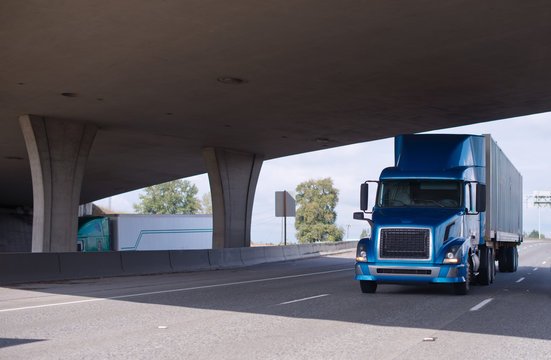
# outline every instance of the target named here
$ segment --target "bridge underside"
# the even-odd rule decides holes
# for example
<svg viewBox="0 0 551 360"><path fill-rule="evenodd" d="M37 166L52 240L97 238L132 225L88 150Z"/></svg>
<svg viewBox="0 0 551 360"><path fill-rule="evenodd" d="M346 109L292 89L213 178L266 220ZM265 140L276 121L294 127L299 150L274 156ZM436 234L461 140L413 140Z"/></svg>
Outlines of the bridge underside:
<svg viewBox="0 0 551 360"><path fill-rule="evenodd" d="M308 0L290 2L237 0L179 1L58 1L52 2L5 0L0 3L0 188L0 206L33 206L31 167L18 117L29 114L58 121L86 124L97 129L82 176L81 203L157 183L206 172L205 148L222 149L266 159L408 133L551 111L551 3L547 1L448 1L428 0L419 2Z"/></svg>

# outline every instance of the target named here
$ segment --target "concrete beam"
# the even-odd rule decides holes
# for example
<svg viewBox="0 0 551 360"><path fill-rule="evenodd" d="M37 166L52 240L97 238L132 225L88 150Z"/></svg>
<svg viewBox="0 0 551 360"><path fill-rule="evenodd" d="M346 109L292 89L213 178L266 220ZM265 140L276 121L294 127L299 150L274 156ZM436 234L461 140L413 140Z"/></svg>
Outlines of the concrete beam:
<svg viewBox="0 0 551 360"><path fill-rule="evenodd" d="M26 144L31 170L33 189L33 219L32 252L69 252L76 251L76 246L78 219L78 209L81 187L85 166L91 146L97 131L96 127L88 124L76 123L30 115L19 116L19 122Z"/></svg>
<svg viewBox="0 0 551 360"><path fill-rule="evenodd" d="M204 148L203 154L208 172L212 198L213 214L213 248L249 247L251 226L252 211L255 191L263 159L262 155L217 148Z"/></svg>

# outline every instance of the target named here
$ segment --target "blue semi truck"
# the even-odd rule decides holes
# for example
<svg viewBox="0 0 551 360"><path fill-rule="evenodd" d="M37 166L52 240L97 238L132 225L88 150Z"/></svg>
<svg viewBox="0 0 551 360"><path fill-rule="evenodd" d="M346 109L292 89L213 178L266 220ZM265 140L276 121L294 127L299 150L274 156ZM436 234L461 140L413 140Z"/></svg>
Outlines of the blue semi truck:
<svg viewBox="0 0 551 360"><path fill-rule="evenodd" d="M361 292L374 293L380 283L422 283L451 284L456 294L463 295L468 293L471 283L476 281L484 286L492 283L496 274L496 261L501 272L515 272L518 265L518 247L522 242L522 177L490 136L428 134L424 135L403 135L395 138L395 165L383 170L378 181L365 181L361 186L361 212L354 213L355 219L368 221L371 226L371 236L360 240L357 247L355 277L360 282ZM377 188L374 207L368 211L370 185Z"/></svg>

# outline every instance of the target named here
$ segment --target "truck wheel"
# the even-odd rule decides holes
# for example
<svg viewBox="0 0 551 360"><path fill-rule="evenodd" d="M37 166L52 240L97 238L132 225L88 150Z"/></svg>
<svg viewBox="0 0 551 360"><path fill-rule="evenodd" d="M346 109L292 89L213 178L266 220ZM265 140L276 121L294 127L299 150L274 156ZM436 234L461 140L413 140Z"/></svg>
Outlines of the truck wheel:
<svg viewBox="0 0 551 360"><path fill-rule="evenodd" d="M512 253L512 257L513 259L511 268L511 272L516 272L518 268L518 250L517 246L513 246L511 251Z"/></svg>
<svg viewBox="0 0 551 360"><path fill-rule="evenodd" d="M498 263L499 271L502 272L509 272L508 268L507 257L507 247L501 247L498 253Z"/></svg>
<svg viewBox="0 0 551 360"><path fill-rule="evenodd" d="M491 256L492 258L490 249L485 246L480 246L480 265L479 274L477 278L478 282L482 285L488 285L491 283L492 277Z"/></svg>
<svg viewBox="0 0 551 360"><path fill-rule="evenodd" d="M509 272L515 272L518 267L518 250L516 245L512 247L506 247L502 249L503 253L499 265L500 271Z"/></svg>
<svg viewBox="0 0 551 360"><path fill-rule="evenodd" d="M467 260L466 265L466 280L465 282L457 283L453 284L454 288L454 293L457 295L465 295L469 292L470 288L471 279L472 279L471 271L471 267L470 260Z"/></svg>
<svg viewBox="0 0 551 360"><path fill-rule="evenodd" d="M491 283L493 283L495 279L496 275L496 267L495 260L496 262L495 255L495 249L491 248L493 249L490 249L490 256L491 274Z"/></svg>
<svg viewBox="0 0 551 360"><path fill-rule="evenodd" d="M377 288L377 283L374 281L360 280L360 286L362 293L375 293Z"/></svg>

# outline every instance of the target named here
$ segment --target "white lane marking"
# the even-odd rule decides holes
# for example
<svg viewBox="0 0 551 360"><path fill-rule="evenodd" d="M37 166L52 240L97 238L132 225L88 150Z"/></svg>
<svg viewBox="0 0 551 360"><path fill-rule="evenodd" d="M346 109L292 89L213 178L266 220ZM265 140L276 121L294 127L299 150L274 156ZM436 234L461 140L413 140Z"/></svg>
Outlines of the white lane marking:
<svg viewBox="0 0 551 360"><path fill-rule="evenodd" d="M532 270L534 271L538 271L539 267L538 269L537 267Z"/></svg>
<svg viewBox="0 0 551 360"><path fill-rule="evenodd" d="M277 305L284 305L299 302L305 301L318 298L324 297L330 295L328 294L322 294L320 295L314 296L300 299L288 301L287 302L283 302Z"/></svg>
<svg viewBox="0 0 551 360"><path fill-rule="evenodd" d="M83 303L107 300L109 298L104 298L100 299L90 299L74 301L60 303L56 303L40 305L23 307L18 308L4 309L0 310L0 312L9 312L14 311L31 309L49 307L63 305L67 305Z"/></svg>
<svg viewBox="0 0 551 360"><path fill-rule="evenodd" d="M488 298L470 309L470 311L477 311L481 309L483 307L489 303L494 299L492 298Z"/></svg>
<svg viewBox="0 0 551 360"><path fill-rule="evenodd" d="M518 283L519 283L523 281L524 279L525 281L525 277L522 277L515 282Z"/></svg>
<svg viewBox="0 0 551 360"><path fill-rule="evenodd" d="M76 304L90 302L94 302L110 300L115 300L135 297L171 293L205 289L254 283L273 281L280 280L303 277L327 274L345 271L353 271L351 267L348 268L318 272L293 275L261 279L250 280L218 284L175 289L166 290L133 294L122 295L103 298L97 298L81 300L47 304L23 307L6 309L0 310L0 313L5 312L10 312L23 310L43 308L57 306Z"/></svg>

